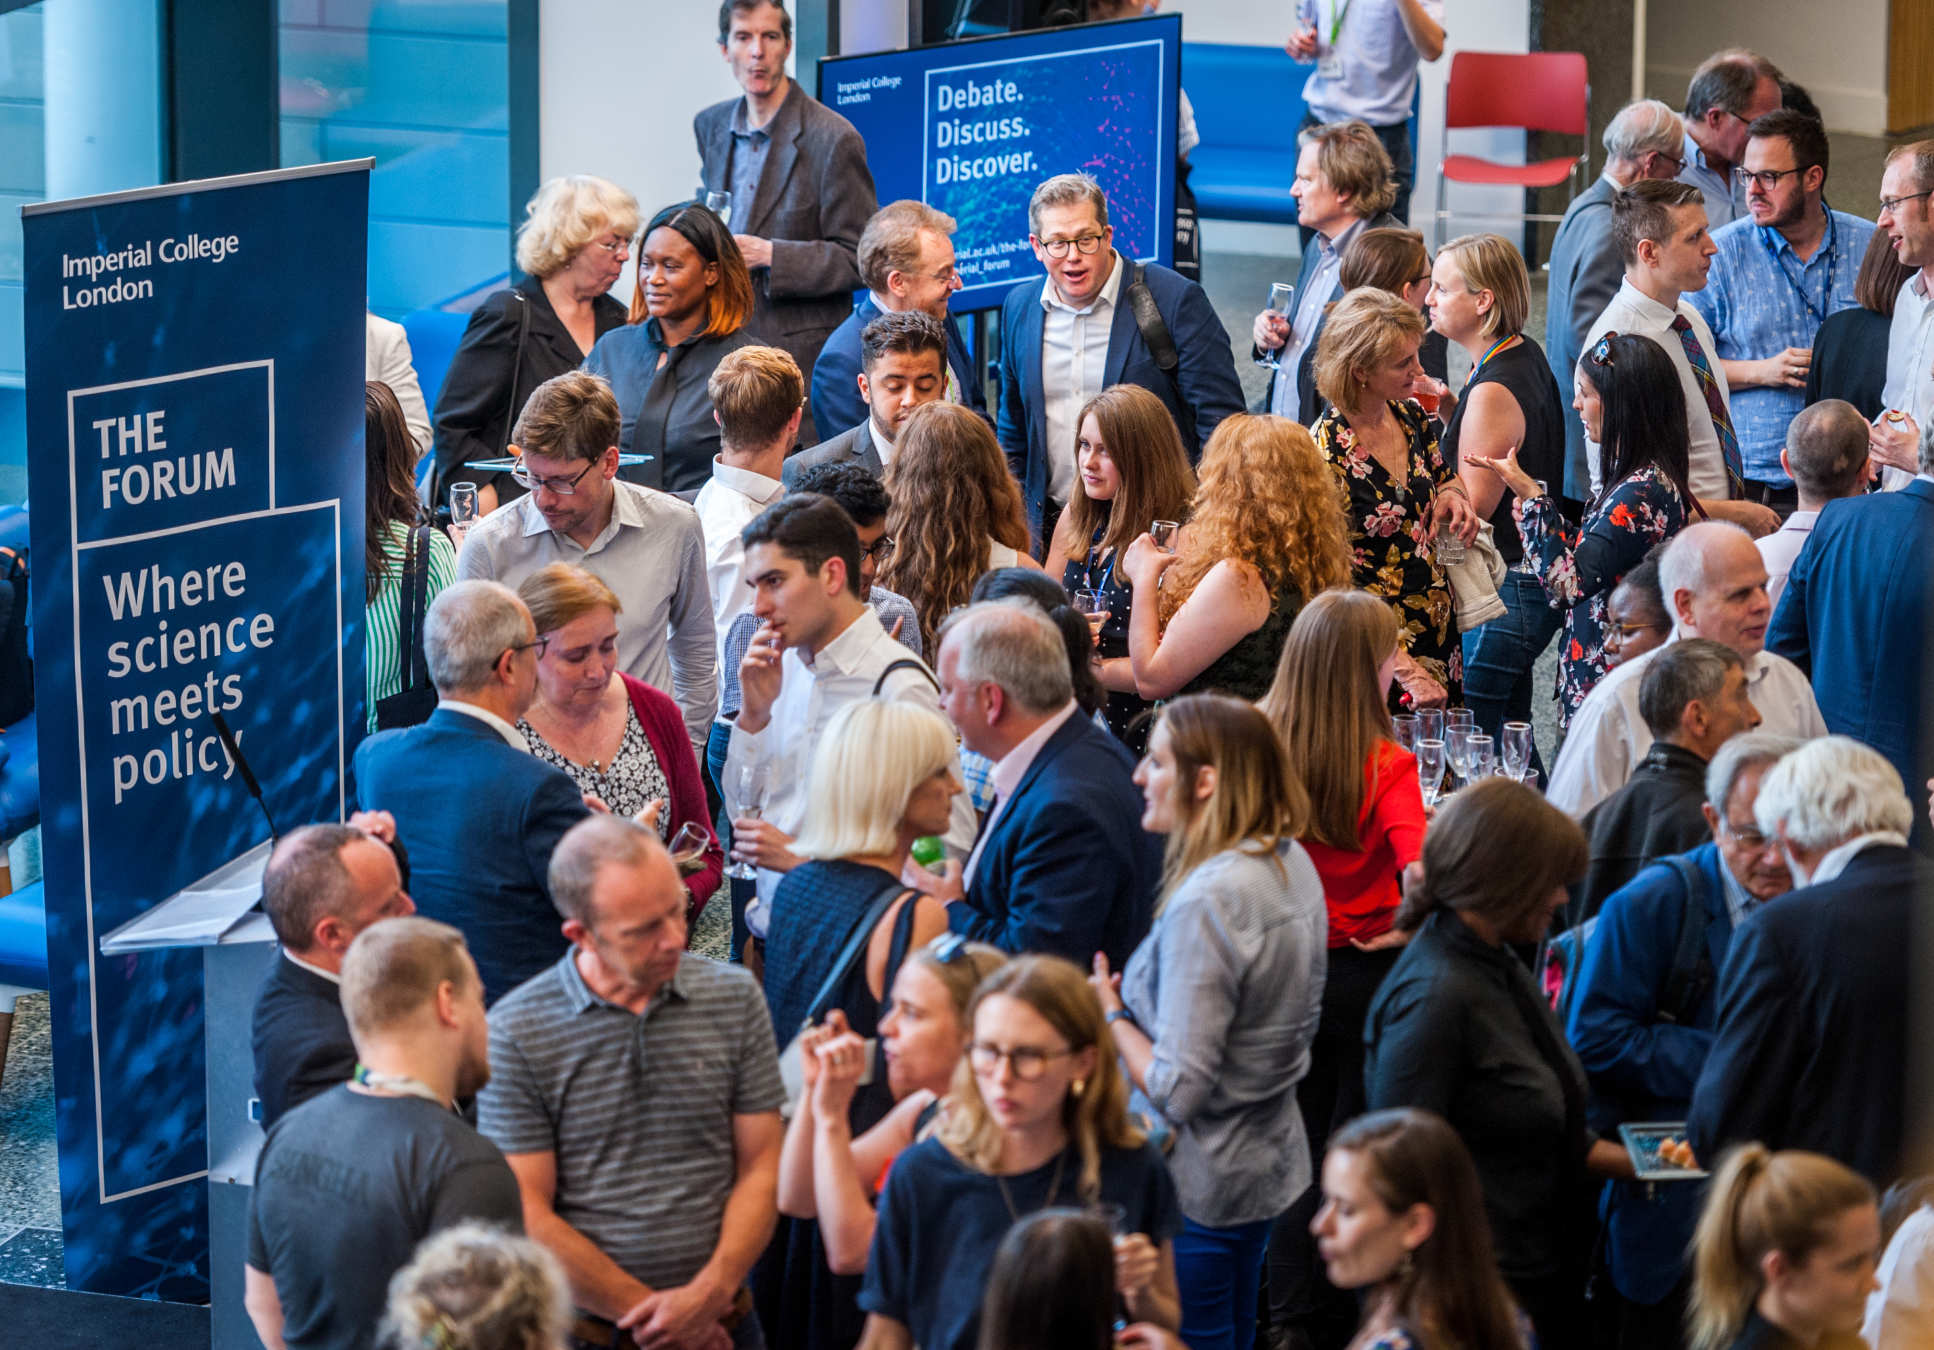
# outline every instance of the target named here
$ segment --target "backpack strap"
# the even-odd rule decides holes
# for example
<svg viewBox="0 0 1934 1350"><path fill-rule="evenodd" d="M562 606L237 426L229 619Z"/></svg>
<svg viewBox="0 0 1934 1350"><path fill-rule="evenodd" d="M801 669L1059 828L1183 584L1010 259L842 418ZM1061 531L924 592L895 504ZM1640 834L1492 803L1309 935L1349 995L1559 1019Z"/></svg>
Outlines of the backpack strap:
<svg viewBox="0 0 1934 1350"><path fill-rule="evenodd" d="M939 693L938 681L921 660L911 657L895 659L885 667L877 678L872 690L872 697L878 697L888 677L898 671L904 669L916 670Z"/></svg>
<svg viewBox="0 0 1934 1350"><path fill-rule="evenodd" d="M1166 323L1151 292L1144 281L1144 269L1141 262L1132 262L1129 282L1126 288L1126 296L1137 327L1154 361L1173 381L1179 362L1179 352Z"/></svg>
<svg viewBox="0 0 1934 1350"><path fill-rule="evenodd" d="M1663 860L1672 865L1686 888L1687 896L1671 968L1661 994L1658 1015L1662 1022L1682 1025L1700 1005L1713 984L1714 972L1706 947L1706 936L1709 920L1706 903L1707 885L1697 864L1686 855L1675 855Z"/></svg>

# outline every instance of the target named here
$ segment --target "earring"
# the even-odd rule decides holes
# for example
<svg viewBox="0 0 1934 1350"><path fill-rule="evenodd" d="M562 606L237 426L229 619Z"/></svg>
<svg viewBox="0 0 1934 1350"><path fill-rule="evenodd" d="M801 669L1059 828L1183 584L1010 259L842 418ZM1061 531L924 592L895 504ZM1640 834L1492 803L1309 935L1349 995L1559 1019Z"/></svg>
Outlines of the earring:
<svg viewBox="0 0 1934 1350"><path fill-rule="evenodd" d="M1071 1092L1073 1097L1077 1099L1081 1098L1085 1090L1085 1079L1077 1078L1071 1083Z"/></svg>

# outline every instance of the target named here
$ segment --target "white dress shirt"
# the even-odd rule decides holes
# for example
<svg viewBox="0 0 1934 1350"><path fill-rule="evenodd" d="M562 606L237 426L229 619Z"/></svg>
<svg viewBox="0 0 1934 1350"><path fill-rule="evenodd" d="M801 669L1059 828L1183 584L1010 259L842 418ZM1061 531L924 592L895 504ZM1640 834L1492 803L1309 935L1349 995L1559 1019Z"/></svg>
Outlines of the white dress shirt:
<svg viewBox="0 0 1934 1350"><path fill-rule="evenodd" d="M723 669L724 641L734 619L748 607L752 595L746 583L745 549L740 537L743 529L786 491L781 480L727 465L715 456L712 476L697 494L694 503L704 538L707 580Z"/></svg>
<svg viewBox="0 0 1934 1350"><path fill-rule="evenodd" d="M1301 384L1303 357L1312 345L1340 275L1341 253L1365 226L1364 218L1357 217L1333 239L1319 233L1312 235L1311 246L1318 250L1317 260L1300 293L1292 299L1291 331L1277 357L1279 368L1271 390L1270 413L1294 420L1299 419L1302 396L1307 392Z"/></svg>
<svg viewBox="0 0 1934 1350"><path fill-rule="evenodd" d="M336 985L342 984L340 974L303 960L295 956L285 947L281 949L281 956L294 965Z"/></svg>
<svg viewBox="0 0 1934 1350"><path fill-rule="evenodd" d="M492 712L480 706L446 697L439 699L438 707L467 716L482 722L493 729L513 748L526 753L530 752L528 740L515 726Z"/></svg>
<svg viewBox="0 0 1934 1350"><path fill-rule="evenodd" d="M788 648L781 657L781 688L765 728L755 733L733 725L721 789L732 816L746 815L742 776L749 767L764 777L759 815L789 835L797 835L806 813L814 751L834 714L847 704L871 697L882 672L895 661L917 660L906 647L889 636L874 610L868 606L848 627L811 658L799 648ZM880 696L918 704L943 716L935 682L918 670L904 669L887 678ZM964 856L973 844L975 816L965 792L954 797L951 826L944 840L957 856ZM751 932L764 937L772 895L783 874L761 868L756 879L757 897L747 908L746 919Z"/></svg>
<svg viewBox="0 0 1934 1350"><path fill-rule="evenodd" d="M1578 819L1624 785L1654 739L1638 708L1641 679L1654 653L1647 653L1612 670L1598 681L1576 711L1551 774L1546 797L1553 804ZM1762 720L1759 730L1808 740L1828 733L1807 677L1791 661L1763 650L1747 661L1748 693Z"/></svg>
<svg viewBox="0 0 1934 1350"><path fill-rule="evenodd" d="M1871 1350L1921 1350L1934 1343L1934 1205L1923 1203L1902 1222L1888 1245L1876 1273L1879 1287L1869 1294L1861 1336Z"/></svg>
<svg viewBox="0 0 1934 1350"><path fill-rule="evenodd" d="M1925 269L1912 275L1899 290L1890 329L1885 382L1882 393L1883 407L1907 412L1924 431L1934 417L1934 295L1929 292L1928 273ZM1887 490L1897 490L1913 480L1913 473L1888 466L1882 468L1881 485Z"/></svg>
<svg viewBox="0 0 1934 1350"><path fill-rule="evenodd" d="M1792 567L1807 539L1819 514L1818 510L1794 512L1775 533L1754 540L1768 575L1766 587L1769 600L1776 609Z"/></svg>
<svg viewBox="0 0 1934 1350"><path fill-rule="evenodd" d="M995 802L963 872L963 884L969 884L980 854L1003 810L1045 744L1079 709L1072 699L1064 708L1052 716L993 765L989 777L995 796Z"/></svg>
<svg viewBox="0 0 1934 1350"><path fill-rule="evenodd" d="M1650 338L1662 348L1679 375L1686 403L1690 449L1688 478L1691 491L1702 500L1726 500L1730 495L1724 455L1703 391L1678 334L1670 329L1676 316L1685 315L1701 345L1729 412L1730 396L1712 332L1699 312L1681 295L1675 309L1664 306L1635 287L1628 277L1588 333L1582 349L1587 355L1606 332ZM1592 489L1595 495L1603 489L1599 444L1585 440Z"/></svg>
<svg viewBox="0 0 1934 1350"><path fill-rule="evenodd" d="M1081 407L1101 392L1115 309L1125 267L1122 258L1110 250L1111 272L1093 301L1078 310L1061 299L1051 277L1044 280L1041 301L1045 314L1042 339L1041 372L1049 475L1048 493L1057 504L1068 501L1075 476L1074 443L1078 429L1075 423Z"/></svg>

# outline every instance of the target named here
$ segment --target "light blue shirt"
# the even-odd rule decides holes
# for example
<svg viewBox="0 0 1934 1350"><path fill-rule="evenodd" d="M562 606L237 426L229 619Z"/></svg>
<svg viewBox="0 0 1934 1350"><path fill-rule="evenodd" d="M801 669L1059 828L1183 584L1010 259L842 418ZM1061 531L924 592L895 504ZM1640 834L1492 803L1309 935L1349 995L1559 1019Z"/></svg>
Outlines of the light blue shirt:
<svg viewBox="0 0 1934 1350"><path fill-rule="evenodd" d="M1290 335L1279 355L1280 371L1273 385L1270 413L1295 420L1299 417L1303 357L1313 343L1327 305L1335 298L1340 275L1340 253L1364 226L1360 216L1333 240L1319 233L1312 236L1311 245L1319 251L1317 263L1294 302Z"/></svg>
<svg viewBox="0 0 1934 1350"><path fill-rule="evenodd" d="M1325 123L1359 118L1375 128L1409 122L1421 55L1403 24L1399 0L1297 0L1298 25L1315 24L1318 38L1317 69L1307 80L1302 95L1313 115ZM1420 0L1424 12L1441 27L1444 15L1443 0ZM1340 14L1342 20L1332 47L1331 30ZM1337 72L1329 73L1332 52L1337 59Z"/></svg>
<svg viewBox="0 0 1934 1350"><path fill-rule="evenodd" d="M1829 209L1826 236L1804 263L1779 231L1742 218L1714 233L1715 254L1705 288L1685 296L1711 327L1720 360L1759 360L1790 348L1811 348L1820 325L1829 314L1858 305L1853 284L1875 225L1870 221ZM1790 421L1806 405L1803 387L1733 388L1730 405L1746 478L1784 486L1792 480L1780 469L1779 457Z"/></svg>
<svg viewBox="0 0 1934 1350"><path fill-rule="evenodd" d="M1699 188L1703 195L1709 230L1715 233L1722 227L1748 214L1745 207L1743 189L1738 189L1729 170L1720 170L1708 161L1704 151L1689 133L1684 135L1682 155L1685 163L1676 181Z"/></svg>

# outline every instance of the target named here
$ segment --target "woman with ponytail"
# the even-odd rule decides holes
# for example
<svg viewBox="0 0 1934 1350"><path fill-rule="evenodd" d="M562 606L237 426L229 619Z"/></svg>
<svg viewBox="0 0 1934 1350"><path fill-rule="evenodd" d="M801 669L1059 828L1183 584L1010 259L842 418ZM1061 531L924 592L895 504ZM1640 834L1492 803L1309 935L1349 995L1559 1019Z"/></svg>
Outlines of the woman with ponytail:
<svg viewBox="0 0 1934 1350"><path fill-rule="evenodd" d="M1693 1243L1693 1281L1689 1322L1691 1350L1861 1350L1859 1331L1881 1248L1878 1206L1873 1188L1861 1175L1823 1155L1795 1150L1772 1152L1754 1142L1726 1153L1712 1179Z"/></svg>
<svg viewBox="0 0 1934 1350"><path fill-rule="evenodd" d="M410 1263L392 1278L378 1344L385 1350L564 1350L572 1315L567 1282L555 1257L537 1242L479 1223L464 1223L436 1233L419 1245Z"/></svg>

